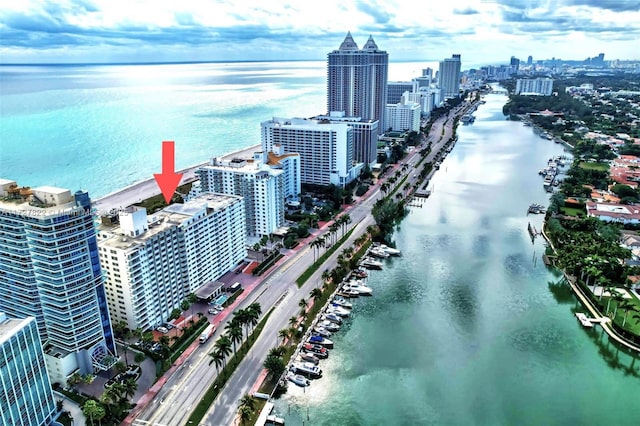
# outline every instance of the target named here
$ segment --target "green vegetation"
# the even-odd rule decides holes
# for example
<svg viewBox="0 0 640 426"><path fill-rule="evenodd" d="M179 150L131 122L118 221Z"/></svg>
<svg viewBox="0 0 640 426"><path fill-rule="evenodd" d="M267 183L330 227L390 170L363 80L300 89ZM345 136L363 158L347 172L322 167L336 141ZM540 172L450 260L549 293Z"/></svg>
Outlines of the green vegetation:
<svg viewBox="0 0 640 426"><path fill-rule="evenodd" d="M269 317L273 311L273 307L257 325L245 342L241 345L236 354L231 357L229 361L219 373L218 376L210 386L202 399L195 408L188 421L189 424L199 424L219 393L249 350L250 350L255 341L262 331ZM216 362L214 357L212 362ZM215 367L218 368L217 362Z"/></svg>
<svg viewBox="0 0 640 426"><path fill-rule="evenodd" d="M148 214L152 214L169 205L166 203L162 194L158 194L142 201L134 205L146 208ZM191 189L192 183L187 183L178 187L171 200L171 203L179 203L183 202L184 197L188 194Z"/></svg>
<svg viewBox="0 0 640 426"><path fill-rule="evenodd" d="M252 273L254 275L261 275L284 256L278 252L280 251L274 251L254 269Z"/></svg>
<svg viewBox="0 0 640 426"><path fill-rule="evenodd" d="M301 287L324 263L335 251L339 249L342 244L347 240L354 230L356 228L352 228L346 233L342 236L338 242L331 247L323 254L310 266L304 271L296 281L297 286Z"/></svg>
<svg viewBox="0 0 640 426"><path fill-rule="evenodd" d="M586 213L585 209L576 208L568 207L561 207L561 210L560 208L561 213L568 216L583 217L587 214Z"/></svg>
<svg viewBox="0 0 640 426"><path fill-rule="evenodd" d="M586 170L591 170L607 172L609 171L609 164L605 163L602 163L586 162L583 161L579 163L579 167Z"/></svg>

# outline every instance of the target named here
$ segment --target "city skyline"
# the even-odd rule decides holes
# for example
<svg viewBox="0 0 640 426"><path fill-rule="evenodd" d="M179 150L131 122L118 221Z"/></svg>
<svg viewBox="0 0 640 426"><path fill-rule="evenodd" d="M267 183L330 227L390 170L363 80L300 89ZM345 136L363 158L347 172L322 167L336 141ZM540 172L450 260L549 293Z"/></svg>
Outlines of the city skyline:
<svg viewBox="0 0 640 426"><path fill-rule="evenodd" d="M364 0L345 5L339 2L290 4L281 1L269 8L244 4L240 6L216 1L183 4L142 0L133 3L80 0L70 0L55 5L41 0L0 4L1 57L4 63L151 62L266 60L323 60L323 52L341 41L348 30L353 34L370 35L389 53L391 61L436 60L450 56L452 50L460 53L468 64L505 62L512 55L524 59L531 55L534 60L552 57L579 60L605 52L607 59L638 59L635 44L640 34L640 12L633 2L578 0L516 2L503 0L487 2L460 0L445 4L419 4L415 2L385 3Z"/></svg>

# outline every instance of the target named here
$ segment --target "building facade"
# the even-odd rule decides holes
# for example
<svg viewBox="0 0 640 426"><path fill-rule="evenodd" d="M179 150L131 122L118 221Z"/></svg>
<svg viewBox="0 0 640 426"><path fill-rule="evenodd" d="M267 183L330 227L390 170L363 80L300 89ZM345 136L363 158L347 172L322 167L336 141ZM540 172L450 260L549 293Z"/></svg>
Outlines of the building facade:
<svg viewBox="0 0 640 426"><path fill-rule="evenodd" d="M117 360L100 265L90 197L87 192L79 191L72 195L69 190L47 186L38 188L18 187L15 181L0 179L0 291L0 310L15 318L35 317L52 381L63 383L75 371L86 374L110 368Z"/></svg>
<svg viewBox="0 0 640 426"><path fill-rule="evenodd" d="M101 264L106 276L106 290L113 321L124 321L129 329L141 328L145 330L162 324L187 296L208 282L215 281L242 261L246 254L246 236L243 201L240 197L218 194L203 193L183 204L173 204L149 217L145 208L132 206L119 213L118 223L105 224L101 225L98 239Z"/></svg>
<svg viewBox="0 0 640 426"><path fill-rule="evenodd" d="M275 118L261 123L261 138L263 151L273 151L274 145L278 144L287 152L295 152L300 154L300 168L301 180L303 184L327 185L332 184L343 187L357 177L357 170L354 166L353 151L353 128L345 123L333 123L328 120L321 120L294 118L287 119Z"/></svg>
<svg viewBox="0 0 640 426"><path fill-rule="evenodd" d="M399 103L392 105L387 105L385 117L385 131L389 130L394 131L419 131L420 129L421 108L420 104L409 100L410 94L409 92L405 92ZM413 97L414 99L419 95Z"/></svg>
<svg viewBox="0 0 640 426"><path fill-rule="evenodd" d="M459 96L461 64L461 56L458 54L454 54L451 58L447 58L439 63L438 82L439 86L443 90L445 99L451 98Z"/></svg>
<svg viewBox="0 0 640 426"><path fill-rule="evenodd" d="M379 121L364 121L359 117L349 117L345 116L344 112L338 112L334 111L327 115L317 116L313 119L320 120L327 120L332 123L345 123L353 129L353 161L356 163L363 163L372 166L376 161L377 142L379 131Z"/></svg>
<svg viewBox="0 0 640 426"><path fill-rule="evenodd" d="M406 92L413 92L415 88L416 84L412 81L389 81L387 84L387 97L386 104L396 104L400 102L402 95Z"/></svg>
<svg viewBox="0 0 640 426"><path fill-rule="evenodd" d="M517 79L516 84L515 94L519 95L550 96L553 92L553 79L545 78L537 78L535 79Z"/></svg>
<svg viewBox="0 0 640 426"><path fill-rule="evenodd" d="M31 317L23 319L9 319L4 312L0 312L0 426L42 426L50 424L56 411L56 405L49 376L47 372L45 359L35 318Z"/></svg>
<svg viewBox="0 0 640 426"><path fill-rule="evenodd" d="M334 111L343 111L348 117L360 117L365 121L377 121L381 124L384 120L385 106L387 102L388 56L387 52L379 50L371 35L361 50L358 47L349 32L338 49L328 53L327 88L327 113Z"/></svg>
<svg viewBox="0 0 640 426"><path fill-rule="evenodd" d="M216 158L212 159L209 165L196 169L196 174L200 179L201 191L206 192L213 192L241 196L244 200L246 231L248 236L252 237L269 235L285 224L284 214L285 196L285 172L281 169L271 168L267 163L267 153L256 153L252 160L240 159L234 159L227 161Z"/></svg>

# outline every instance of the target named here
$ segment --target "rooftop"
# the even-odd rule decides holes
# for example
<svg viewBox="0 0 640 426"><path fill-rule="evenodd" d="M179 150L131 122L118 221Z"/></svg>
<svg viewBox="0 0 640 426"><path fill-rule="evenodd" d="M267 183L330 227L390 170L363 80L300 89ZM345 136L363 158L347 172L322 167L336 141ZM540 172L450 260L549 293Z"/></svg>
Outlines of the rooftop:
<svg viewBox="0 0 640 426"><path fill-rule="evenodd" d="M4 312L0 312L0 346L10 339L14 334L27 325L31 321L35 319L31 317L16 319L8 318Z"/></svg>

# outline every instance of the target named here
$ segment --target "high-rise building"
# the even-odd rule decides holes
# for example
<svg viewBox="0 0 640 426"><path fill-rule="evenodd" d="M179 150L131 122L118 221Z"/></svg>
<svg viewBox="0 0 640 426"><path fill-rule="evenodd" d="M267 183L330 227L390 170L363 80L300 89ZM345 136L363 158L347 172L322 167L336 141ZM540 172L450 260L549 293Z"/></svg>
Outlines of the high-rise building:
<svg viewBox="0 0 640 426"><path fill-rule="evenodd" d="M35 318L31 317L22 319L9 319L4 312L0 312L0 425L7 426L43 426L51 423L52 417L56 410L56 406L49 376L47 372L45 359Z"/></svg>
<svg viewBox="0 0 640 426"><path fill-rule="evenodd" d="M353 162L368 164L371 166L375 164L377 160L377 142L379 125L379 121L365 121L358 117L349 117L345 116L344 112L337 112L333 111L328 115L315 116L314 119L322 121L328 121L331 123L345 123L353 129Z"/></svg>
<svg viewBox="0 0 640 426"><path fill-rule="evenodd" d="M533 63L533 58L530 54L527 59L527 65L532 65Z"/></svg>
<svg viewBox="0 0 640 426"><path fill-rule="evenodd" d="M243 200L239 196L204 193L183 204L173 204L150 216L147 215L146 209L132 206L120 212L118 219L119 225L102 223L98 238L101 264L106 276L106 287L110 310L114 321L124 321L129 329L140 328L144 330L161 325L187 296L209 282L215 281L239 264L246 257L246 241Z"/></svg>
<svg viewBox="0 0 640 426"><path fill-rule="evenodd" d="M409 100L410 92L405 92L401 98L400 103L387 105L387 109L385 115L385 130L398 131L419 131L420 127L421 107L419 103ZM414 100L418 96L413 96Z"/></svg>
<svg viewBox="0 0 640 426"><path fill-rule="evenodd" d="M519 69L520 61L521 60L515 57L513 55L510 59L510 64L511 72L513 73L517 73Z"/></svg>
<svg viewBox="0 0 640 426"><path fill-rule="evenodd" d="M387 83L387 104L396 104L400 102L403 94L407 91L411 92L414 91L414 82L410 81L391 81Z"/></svg>
<svg viewBox="0 0 640 426"><path fill-rule="evenodd" d="M327 113L343 111L348 117L359 117L364 121L378 121L382 123L387 101L388 53L380 50L371 36L360 50L349 32L338 49L328 53L327 104Z"/></svg>
<svg viewBox="0 0 640 426"><path fill-rule="evenodd" d="M517 79L516 84L515 95L527 95L550 96L553 92L553 79L545 78L538 78L534 79Z"/></svg>
<svg viewBox="0 0 640 426"><path fill-rule="evenodd" d="M300 154L300 165L301 183L306 184L327 185L332 184L343 187L357 177L358 169L354 167L353 128L346 123L338 123L327 120L319 120L295 118L275 118L261 123L261 138L263 151L273 151L273 147L277 144L282 146L286 152L295 152Z"/></svg>
<svg viewBox="0 0 640 426"><path fill-rule="evenodd" d="M438 79L439 86L443 90L445 99L451 98L459 96L461 61L461 56L458 54L453 54L451 58L447 58L440 62L439 66Z"/></svg>
<svg viewBox="0 0 640 426"><path fill-rule="evenodd" d="M0 179L0 310L15 318L35 317L43 346L49 374L53 382L66 383L67 378L76 371L85 374L108 369L117 361L98 253L94 220L91 210L91 201L87 192L79 191L72 195L69 190L46 186L36 188L18 187L15 181Z"/></svg>
<svg viewBox="0 0 640 426"><path fill-rule="evenodd" d="M216 158L212 159L209 165L199 168L196 172L200 179L202 191L220 193L240 196L244 199L245 215L247 235L251 237L269 235L284 225L284 205L285 201L284 184L284 171L269 167L267 163L266 152L255 154L253 159L249 160L236 158L226 161Z"/></svg>

